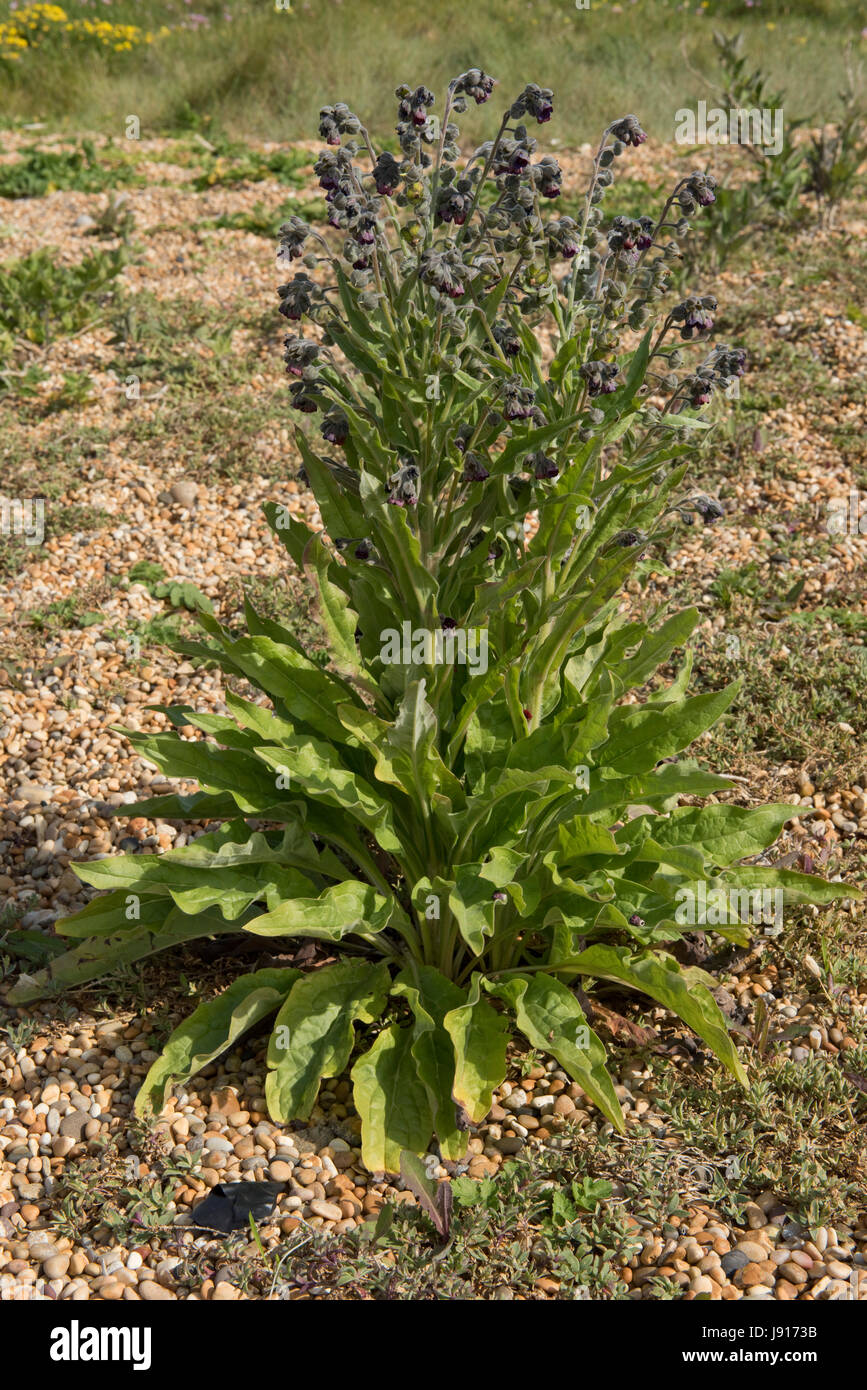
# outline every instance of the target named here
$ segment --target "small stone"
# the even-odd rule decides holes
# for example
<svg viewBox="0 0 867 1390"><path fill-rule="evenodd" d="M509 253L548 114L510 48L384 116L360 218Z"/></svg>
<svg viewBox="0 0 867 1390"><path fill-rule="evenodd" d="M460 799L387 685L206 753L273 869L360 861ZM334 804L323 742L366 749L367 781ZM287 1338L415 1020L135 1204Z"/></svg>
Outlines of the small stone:
<svg viewBox="0 0 867 1390"><path fill-rule="evenodd" d="M768 1256L768 1248L764 1245L754 1241L746 1240L742 1240L737 1243L734 1253L739 1252L745 1256L747 1262L753 1262L760 1263Z"/></svg>
<svg viewBox="0 0 867 1390"><path fill-rule="evenodd" d="M171 1299L174 1297L171 1291L152 1280L143 1280L137 1285L137 1290L141 1298L147 1301L163 1301Z"/></svg>
<svg viewBox="0 0 867 1390"><path fill-rule="evenodd" d="M280 1160L276 1160L270 1164L268 1171L270 1178L276 1182L288 1182L293 1175L293 1168L290 1164ZM299 1181L303 1183L304 1179L295 1174ZM315 1181L315 1176L310 1180Z"/></svg>
<svg viewBox="0 0 867 1390"><path fill-rule="evenodd" d="M343 1217L343 1213L338 1205L319 1199L314 1199L310 1204L310 1208L314 1215L319 1216L325 1220L332 1221L340 1221Z"/></svg>
<svg viewBox="0 0 867 1390"><path fill-rule="evenodd" d="M54 1244L44 1238L44 1236L38 1236L35 1239L31 1238L29 1245L29 1255L32 1261L41 1263L56 1256L59 1252Z"/></svg>
<svg viewBox="0 0 867 1390"><path fill-rule="evenodd" d="M733 1250L723 1255L720 1262L723 1270L727 1275L731 1275L744 1268L749 1262L747 1255L743 1252L739 1250Z"/></svg>
<svg viewBox="0 0 867 1390"><path fill-rule="evenodd" d="M807 1272L801 1265L792 1261L788 1261L779 1267L779 1272L781 1276L791 1283L798 1285L805 1284L808 1278Z"/></svg>
<svg viewBox="0 0 867 1390"><path fill-rule="evenodd" d="M766 1218L765 1214L757 1204L752 1202L747 1202L744 1209L748 1225L751 1230L757 1230L762 1228L766 1223Z"/></svg>
<svg viewBox="0 0 867 1390"><path fill-rule="evenodd" d="M709 1277L700 1274L693 1277L690 1282L690 1287L695 1293L712 1294L716 1291L717 1287Z"/></svg>
<svg viewBox="0 0 867 1390"><path fill-rule="evenodd" d="M198 489L196 484L187 480L178 480L170 485L170 493L173 500L186 509L190 509L195 505Z"/></svg>
<svg viewBox="0 0 867 1390"><path fill-rule="evenodd" d="M233 1144L227 1139L222 1136L216 1135L209 1135L204 1138L204 1149L212 1151L227 1154L233 1152Z"/></svg>

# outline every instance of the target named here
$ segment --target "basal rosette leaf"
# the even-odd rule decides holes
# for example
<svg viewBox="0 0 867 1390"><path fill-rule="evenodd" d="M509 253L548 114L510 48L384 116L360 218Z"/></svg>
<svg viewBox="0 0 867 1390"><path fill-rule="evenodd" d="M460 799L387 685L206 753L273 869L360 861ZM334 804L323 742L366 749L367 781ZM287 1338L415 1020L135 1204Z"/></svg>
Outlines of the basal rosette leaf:
<svg viewBox="0 0 867 1390"><path fill-rule="evenodd" d="M185 914L165 900L165 915L161 924L134 919L125 921L121 913L118 919L118 934L89 937L73 949L55 957L47 967L15 985L7 998L14 1004L23 1004L108 975L116 969L195 939L239 931L244 923L244 918L228 922L218 913L212 910L192 915ZM256 908L246 909L250 915L256 915Z"/></svg>
<svg viewBox="0 0 867 1390"><path fill-rule="evenodd" d="M663 818L657 816L642 818L650 828L653 839L658 846L695 847L709 866L725 866L763 851L775 842L786 822L798 815L801 808L795 805L771 805L752 809L723 804L714 804L703 808L687 807L676 808ZM618 840L627 838L638 829L634 823L618 833Z"/></svg>
<svg viewBox="0 0 867 1390"><path fill-rule="evenodd" d="M628 948L593 944L567 963L582 974L620 981L652 998L679 1016L695 1033L703 1039L721 1062L743 1086L748 1086L748 1080L721 1012L706 985L715 983L704 972L682 968L672 957L650 952L640 955L631 955Z"/></svg>
<svg viewBox="0 0 867 1390"><path fill-rule="evenodd" d="M348 960L324 966L296 980L279 1010L268 1047L266 1093L270 1115L279 1122L309 1118L323 1077L339 1076L347 1066L355 1040L354 1022L371 1023L380 1017L390 989L390 974L384 962L374 963Z"/></svg>
<svg viewBox="0 0 867 1390"><path fill-rule="evenodd" d="M297 936L336 941L350 934L370 938L406 918L396 899L385 897L368 884L351 879L327 888L317 897L292 897L281 901L269 912L254 916L245 924L245 929L256 935L271 936Z"/></svg>
<svg viewBox="0 0 867 1390"><path fill-rule="evenodd" d="M507 1022L481 994L481 976L474 973L467 994L466 1002L451 1009L443 1018L443 1026L453 1043L455 1059L455 1070L452 1094L456 1102L462 1106L473 1123L482 1123L490 1110L494 1091L506 1077L506 1055L508 1036Z"/></svg>
<svg viewBox="0 0 867 1390"><path fill-rule="evenodd" d="M626 1132L622 1110L605 1064L606 1053L602 1042L589 1026L577 999L562 982L541 972L530 975L514 975L504 982L485 981L485 987L490 993L503 1000L513 1014L518 1027L532 1046L555 1057L561 1065L578 1083L619 1132Z"/></svg>
<svg viewBox="0 0 867 1390"><path fill-rule="evenodd" d="M414 1036L411 1050L417 1065L419 1076L426 1088L441 1155L447 1160L457 1161L463 1158L467 1150L467 1133L456 1124L455 1079L455 1050L450 1036L444 1027L445 1016L463 1003L466 997L464 991L437 971L429 967L418 967L415 982L410 972L403 972L396 980L392 990L394 995L406 998L414 1017Z"/></svg>
<svg viewBox="0 0 867 1390"><path fill-rule="evenodd" d="M354 1101L362 1122L362 1160L369 1171L400 1172L401 1151L408 1150L417 1154L426 1152L433 1132L434 1120L426 1087L419 1074L417 1062L413 1054L414 1030L394 1023L382 1030L369 1050L359 1057L351 1071Z"/></svg>
<svg viewBox="0 0 867 1390"><path fill-rule="evenodd" d="M214 999L202 1003L171 1034L157 1061L153 1063L136 1097L135 1112L140 1116L148 1112L161 1110L167 1092L172 1085L185 1082L225 1051L244 1033L269 1014L279 1009L300 972L294 969L264 969L239 977Z"/></svg>

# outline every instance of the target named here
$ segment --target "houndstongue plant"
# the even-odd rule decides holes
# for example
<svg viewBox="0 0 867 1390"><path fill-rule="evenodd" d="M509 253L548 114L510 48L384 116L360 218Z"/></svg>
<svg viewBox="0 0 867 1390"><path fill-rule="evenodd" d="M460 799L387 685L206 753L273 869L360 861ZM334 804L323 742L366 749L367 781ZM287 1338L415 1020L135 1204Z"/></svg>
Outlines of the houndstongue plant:
<svg viewBox="0 0 867 1390"><path fill-rule="evenodd" d="M434 1133L443 1159L459 1160L505 1074L509 1028L558 1060L618 1130L623 1114L584 1005L598 980L635 990L678 1014L742 1083L746 1077L704 972L681 966L674 952L692 924L733 942L747 941L752 895L771 888L794 900L827 901L853 890L757 862L796 808L695 804L732 784L678 756L724 713L737 689L688 696L689 657L667 685L649 685L689 638L697 613L675 613L652 629L622 612L625 585L680 520L715 519L719 505L684 486L707 402L744 371L741 352L707 345L716 302L707 295L668 305L665 283L691 216L713 200L713 181L698 172L680 180L660 215L604 220L602 205L619 155L647 138L633 115L612 122L596 150L580 220L556 214L562 172L552 156L537 157L531 128L551 118L553 94L531 83L505 112L495 138L463 159L453 116L491 96L494 80L475 68L451 82L440 121L428 89L400 87L396 147L382 150L344 104L321 112L326 148L315 165L337 237L293 217L281 230L280 260L301 265L279 290L281 312L295 325L284 346L293 406L316 428L296 433L306 478L318 501L325 531L314 534L277 501L266 508L272 526L316 592L328 664L306 654L290 628L246 609L246 632L233 632L204 611L196 615L208 639L178 649L220 666L229 679L224 716L171 706L167 717L206 736L129 734L132 743L168 776L196 779L202 790L122 808L123 813L219 822L178 851L107 858L76 866L84 882L108 891L57 928L82 943L16 990L20 1002L198 937L238 933L326 942L328 960L315 968L260 968L198 1008L171 1037L137 1097L140 1111L160 1106L170 1084L188 1079L266 1015L274 1015L265 1095L275 1120L309 1117L322 1079L347 1068L362 1025L364 1046L352 1070L366 1165L396 1172L402 1150L425 1151ZM701 889L736 901L733 913L683 913Z"/></svg>

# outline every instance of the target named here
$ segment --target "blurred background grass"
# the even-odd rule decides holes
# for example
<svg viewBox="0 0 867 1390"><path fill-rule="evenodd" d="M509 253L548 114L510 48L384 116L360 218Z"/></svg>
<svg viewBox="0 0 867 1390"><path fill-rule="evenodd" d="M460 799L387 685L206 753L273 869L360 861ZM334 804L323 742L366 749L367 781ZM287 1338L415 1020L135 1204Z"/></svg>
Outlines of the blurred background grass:
<svg viewBox="0 0 867 1390"><path fill-rule="evenodd" d="M274 0L63 0L62 19L45 15L32 43L0 63L0 119L5 126L44 120L59 128L122 135L126 116L137 114L145 138L198 121L218 127L230 136L287 140L315 136L316 113L322 104L344 99L381 134L393 127L396 83L424 83L440 91L450 77L476 64L500 78L502 98L531 80L556 89L559 133L572 143L589 139L612 118L633 110L656 139L673 139L675 109L715 95L702 73L713 76L712 30L743 31L751 60L798 101L798 113L829 114L842 80L845 45L867 55L864 7L855 0L697 0L621 0L590 0L590 9L578 9L574 0L433 0L417 5L401 0L291 0L291 9L276 9ZM31 5L0 4L0 35L13 32ZM85 19L114 27L90 38L66 28ZM488 130L483 114L471 111L462 122L470 139ZM122 25L136 25L142 33L123 48Z"/></svg>

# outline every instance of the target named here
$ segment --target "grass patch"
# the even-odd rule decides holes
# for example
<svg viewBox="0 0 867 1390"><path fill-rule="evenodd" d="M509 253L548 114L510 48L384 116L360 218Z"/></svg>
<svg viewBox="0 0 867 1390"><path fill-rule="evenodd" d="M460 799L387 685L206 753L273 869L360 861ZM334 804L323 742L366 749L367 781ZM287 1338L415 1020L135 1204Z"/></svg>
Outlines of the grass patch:
<svg viewBox="0 0 867 1390"><path fill-rule="evenodd" d="M107 307L117 295L116 281L126 261L125 247L89 253L75 266L59 266L48 250L39 250L4 266L0 281L0 361L19 338L41 347L60 336L73 336L102 318Z"/></svg>
<svg viewBox="0 0 867 1390"><path fill-rule="evenodd" d="M136 174L134 166L124 156L98 157L93 141L85 139L74 151L57 151L33 146L26 149L19 159L7 164L0 164L0 197L14 199L38 197L61 190L73 190L90 193L112 189L122 184L140 184L145 181Z"/></svg>
<svg viewBox="0 0 867 1390"><path fill-rule="evenodd" d="M294 215L302 217L311 224L324 223L327 216L327 206L323 198L314 198L305 200L290 198L281 203L279 207L272 209L257 201L249 211L241 211L204 220L198 224L199 229L224 229L248 232L271 239L276 237L280 224Z"/></svg>
<svg viewBox="0 0 867 1390"><path fill-rule="evenodd" d="M449 79L478 62L500 79L498 108L532 80L554 88L558 102L558 131L572 142L595 138L606 123L632 109L655 138L672 139L675 111L709 95L704 74L717 69L710 33L715 26L743 30L752 63L767 71L771 84L798 93L800 109L825 109L839 85L841 56L846 41L858 35L864 21L854 0L797 3L769 0L751 10L737 0L709 0L698 25L693 6L684 11L679 0L643 0L620 11L600 3L583 12L570 0L546 0L545 5L528 5L525 0L479 0L469 9L462 0L443 0L421 13L391 0L357 0L350 20L338 9L295 3L285 12L258 0L233 0L231 23L220 22L221 6L202 0L198 7L211 22L194 31L177 29L177 10L157 3L148 6L148 21L155 30L164 18L174 32L130 52L117 55L57 44L9 64L4 102L9 119L58 118L75 128L121 133L123 113L136 112L144 132L189 127L189 111L217 114L230 133L278 139L310 137L320 105L343 99L370 121L377 135L393 132L396 82L424 82L441 92ZM471 140L487 138L489 115L471 110L460 120ZM130 0L114 0L113 21L140 23L140 6ZM685 41L691 62L686 66L680 47Z"/></svg>

